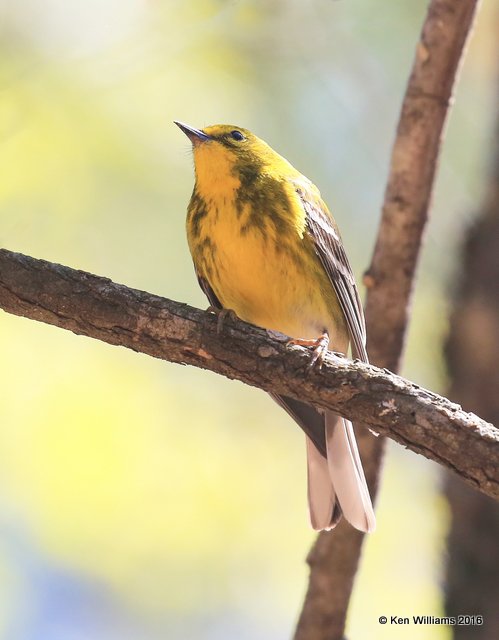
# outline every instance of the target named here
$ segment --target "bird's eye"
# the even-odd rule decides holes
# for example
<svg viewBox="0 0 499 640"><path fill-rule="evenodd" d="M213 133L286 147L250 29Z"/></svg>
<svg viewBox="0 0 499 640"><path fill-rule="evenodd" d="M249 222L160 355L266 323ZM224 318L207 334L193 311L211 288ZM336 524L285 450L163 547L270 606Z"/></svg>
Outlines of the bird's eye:
<svg viewBox="0 0 499 640"><path fill-rule="evenodd" d="M233 130L230 135L235 140L240 141L244 139L244 135L239 131L237 130Z"/></svg>

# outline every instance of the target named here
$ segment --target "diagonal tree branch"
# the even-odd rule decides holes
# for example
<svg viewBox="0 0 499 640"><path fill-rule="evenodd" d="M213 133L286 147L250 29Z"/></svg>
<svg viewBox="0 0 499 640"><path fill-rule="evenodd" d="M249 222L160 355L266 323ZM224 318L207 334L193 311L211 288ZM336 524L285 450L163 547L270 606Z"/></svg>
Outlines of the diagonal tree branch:
<svg viewBox="0 0 499 640"><path fill-rule="evenodd" d="M239 321L226 321L222 335L217 335L217 317L189 306L114 283L108 279L1 249L0 254L0 307L9 312L53 325L115 345L119 345L176 363L194 365L266 390L302 399L322 407L333 409L351 419L368 423L375 429L409 448L450 468L483 493L499 499L499 431L473 414L466 413L459 406L388 371L329 353L322 369L309 372L310 352L300 347L288 348L286 337Z"/></svg>
<svg viewBox="0 0 499 640"><path fill-rule="evenodd" d="M397 372L402 358L410 311L412 294L424 230L426 225L442 138L457 73L478 5L478 0L431 0L417 47L413 66L403 102L393 150L380 227L371 265L365 277L368 292L366 310L368 352L372 362ZM343 522L333 532L321 532L309 555L310 574L308 590L296 630L295 640L340 640L344 633L347 609L361 552L363 536L352 532ZM377 492L385 444L382 438L374 439L366 437L358 431L359 446L371 492Z"/></svg>

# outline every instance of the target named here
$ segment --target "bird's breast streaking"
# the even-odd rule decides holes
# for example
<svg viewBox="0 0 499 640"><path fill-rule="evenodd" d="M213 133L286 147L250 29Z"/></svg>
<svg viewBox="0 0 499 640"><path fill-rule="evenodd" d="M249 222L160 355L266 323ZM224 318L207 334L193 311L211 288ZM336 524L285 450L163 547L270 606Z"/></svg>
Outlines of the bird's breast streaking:
<svg viewBox="0 0 499 640"><path fill-rule="evenodd" d="M237 193L232 197L228 194L212 195L209 210L203 214L199 209L198 198L194 197L194 206L189 213L187 224L192 233L188 234L197 272L210 283L217 297L225 308L233 310L241 319L265 328L277 330L291 336L314 338L327 328L335 349L342 350L347 349L346 332L342 318L333 312L337 308L332 299L335 295L318 260L312 274L307 256L313 249L310 240L298 225L293 225L279 209L279 202L273 202L272 211L254 210L259 206L266 206L257 199L237 202ZM293 234L293 241L285 241L288 232ZM302 248L297 251L296 242Z"/></svg>

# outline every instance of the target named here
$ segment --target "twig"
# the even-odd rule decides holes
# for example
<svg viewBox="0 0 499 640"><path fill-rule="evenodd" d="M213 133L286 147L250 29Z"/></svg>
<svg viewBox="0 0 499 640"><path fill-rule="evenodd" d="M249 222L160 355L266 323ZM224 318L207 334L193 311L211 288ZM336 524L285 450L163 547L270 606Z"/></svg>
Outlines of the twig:
<svg viewBox="0 0 499 640"><path fill-rule="evenodd" d="M368 336L368 350L372 363L398 371L402 357L410 310L412 293L424 229L426 224L443 133L457 73L479 0L432 0L424 24L403 103L393 150L380 227L371 265L364 279L368 290L366 313ZM309 585L294 640L339 640L343 638L347 609L361 551L363 536L351 535L341 522L333 532L320 534L309 555L310 574ZM361 437L359 444L372 494L377 490L385 445L380 437L375 440Z"/></svg>

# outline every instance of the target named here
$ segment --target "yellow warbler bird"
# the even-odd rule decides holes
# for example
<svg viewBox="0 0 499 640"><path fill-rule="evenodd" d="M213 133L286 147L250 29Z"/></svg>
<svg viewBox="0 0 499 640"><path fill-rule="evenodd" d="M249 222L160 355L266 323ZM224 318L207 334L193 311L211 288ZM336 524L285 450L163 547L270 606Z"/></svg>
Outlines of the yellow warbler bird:
<svg viewBox="0 0 499 640"><path fill-rule="evenodd" d="M213 307L233 311L244 321L289 335L296 343L315 346L314 360L320 356L330 342L335 351L346 353L350 344L354 356L367 363L365 325L362 307L350 265L334 220L316 187L284 158L248 130L232 125L213 125L200 130L175 122L192 142L195 168L195 187L188 207L187 224L188 241L199 283ZM362 531L374 531L375 518L356 442L352 424L329 410L321 411L301 401L272 394L273 398L292 416L306 434L309 512L313 529L332 529L343 515L353 526Z"/></svg>

